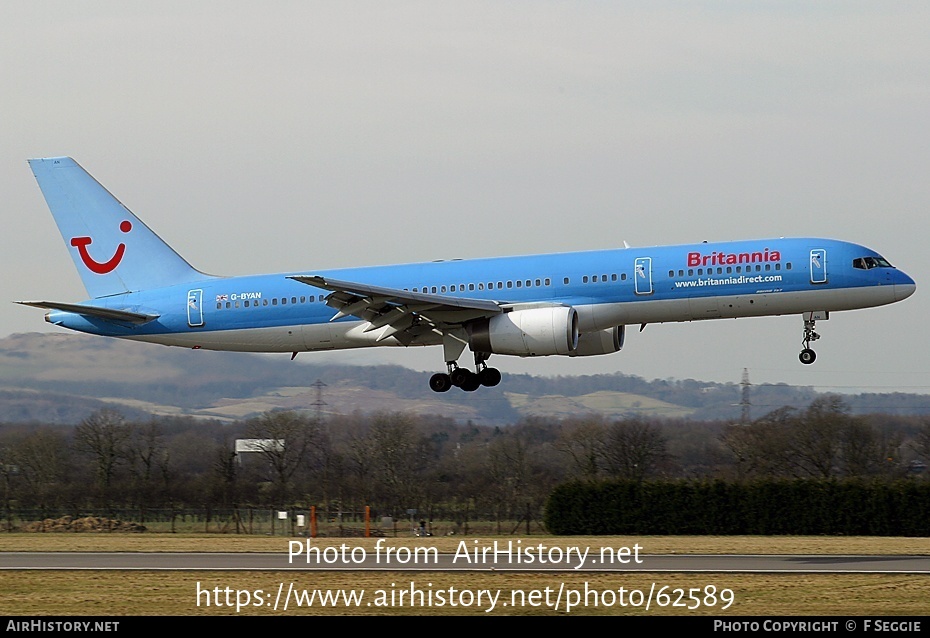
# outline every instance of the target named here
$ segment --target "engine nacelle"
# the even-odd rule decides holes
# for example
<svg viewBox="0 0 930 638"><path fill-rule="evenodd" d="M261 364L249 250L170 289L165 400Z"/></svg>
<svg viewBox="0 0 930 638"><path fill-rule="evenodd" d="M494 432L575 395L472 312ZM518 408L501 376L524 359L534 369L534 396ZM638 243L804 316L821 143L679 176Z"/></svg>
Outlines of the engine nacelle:
<svg viewBox="0 0 930 638"><path fill-rule="evenodd" d="M625 326L619 326L595 332L581 334L579 338L577 348L570 356L587 356L609 354L619 351L623 346L625 335Z"/></svg>
<svg viewBox="0 0 930 638"><path fill-rule="evenodd" d="M516 310L473 322L469 326L469 344L471 351L522 356L569 355L575 351L579 341L578 315L574 308L558 306Z"/></svg>

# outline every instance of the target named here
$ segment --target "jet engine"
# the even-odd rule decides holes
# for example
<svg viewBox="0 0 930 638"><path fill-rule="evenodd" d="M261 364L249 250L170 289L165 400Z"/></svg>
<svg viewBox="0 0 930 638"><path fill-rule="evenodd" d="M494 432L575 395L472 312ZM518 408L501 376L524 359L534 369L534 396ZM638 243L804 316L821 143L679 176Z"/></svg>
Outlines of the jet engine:
<svg viewBox="0 0 930 638"><path fill-rule="evenodd" d="M521 310L516 310L473 322L469 326L469 344L471 351L522 356L569 355L575 351L579 340L578 315L574 308L562 306L547 306Z"/></svg>
<svg viewBox="0 0 930 638"><path fill-rule="evenodd" d="M576 350L569 355L571 356L587 356L607 354L613 353L619 351L623 346L625 334L625 326L623 325L595 332L582 333L579 338Z"/></svg>

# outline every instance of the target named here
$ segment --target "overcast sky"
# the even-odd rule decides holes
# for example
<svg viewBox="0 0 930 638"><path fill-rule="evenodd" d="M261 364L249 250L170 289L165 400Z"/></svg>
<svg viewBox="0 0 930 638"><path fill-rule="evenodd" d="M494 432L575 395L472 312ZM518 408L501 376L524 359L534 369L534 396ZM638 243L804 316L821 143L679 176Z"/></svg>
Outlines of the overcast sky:
<svg viewBox="0 0 930 638"><path fill-rule="evenodd" d="M803 321L798 316L655 325L630 331L622 353L585 359L491 357L501 371L575 375L617 371L646 377L738 382L745 367L753 383L778 382L824 389L930 392L928 212L930 205L930 4L923 2L262 2L55 1L7 3L0 21L0 191L3 195L1 334L59 330L44 323L42 311L9 303L15 300L83 301L84 290L25 159L70 154L199 270L226 275L617 247L808 235L850 240L874 248L918 281L917 294L893 306L835 314L818 324L817 363L799 364ZM300 356L302 361L394 362L425 370L443 370L441 349L384 349Z"/></svg>

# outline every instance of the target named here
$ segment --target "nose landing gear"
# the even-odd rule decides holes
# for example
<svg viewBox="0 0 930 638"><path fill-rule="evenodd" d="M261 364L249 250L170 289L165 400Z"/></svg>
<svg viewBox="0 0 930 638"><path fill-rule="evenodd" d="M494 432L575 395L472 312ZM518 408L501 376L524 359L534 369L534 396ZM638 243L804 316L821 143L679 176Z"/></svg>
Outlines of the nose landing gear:
<svg viewBox="0 0 930 638"><path fill-rule="evenodd" d="M820 338L820 335L815 330L815 320L812 318L808 319L804 318L804 335L802 341L804 347L799 355L799 360L806 365L812 364L816 358L816 353L810 347L810 343ZM810 316L814 316L812 312Z"/></svg>

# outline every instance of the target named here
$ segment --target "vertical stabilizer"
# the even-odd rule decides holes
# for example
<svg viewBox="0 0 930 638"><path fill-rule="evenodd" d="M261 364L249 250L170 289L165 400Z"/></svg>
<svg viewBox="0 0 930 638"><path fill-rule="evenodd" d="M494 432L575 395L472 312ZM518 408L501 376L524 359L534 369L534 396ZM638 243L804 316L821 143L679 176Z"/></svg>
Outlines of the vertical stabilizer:
<svg viewBox="0 0 930 638"><path fill-rule="evenodd" d="M195 269L143 223L77 163L68 156L27 160L31 168L89 295L95 298L188 282L203 280L210 277Z"/></svg>

